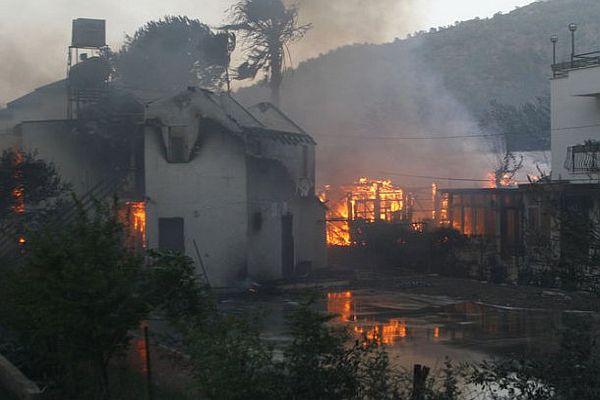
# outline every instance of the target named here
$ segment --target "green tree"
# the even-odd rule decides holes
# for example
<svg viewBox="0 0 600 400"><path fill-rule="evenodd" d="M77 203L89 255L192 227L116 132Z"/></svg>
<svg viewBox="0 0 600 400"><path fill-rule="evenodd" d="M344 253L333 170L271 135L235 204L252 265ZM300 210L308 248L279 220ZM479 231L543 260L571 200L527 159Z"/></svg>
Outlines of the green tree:
<svg viewBox="0 0 600 400"><path fill-rule="evenodd" d="M190 293L193 282L188 260L179 256L164 257L158 254L152 254L150 265L145 266L143 258L125 247L124 231L111 208L98 203L93 213L87 213L78 204L78 213L73 222L65 223L59 220L52 220L36 233L32 233L25 248L26 257L23 266L15 269L0 284L0 324L17 335L18 340L29 350L37 368L57 382L66 398L109 398L108 368L113 356L125 350L129 342L128 331L137 328L150 312L161 309L174 318L180 318L183 312L197 312L203 299L195 293L184 299L184 295Z"/></svg>
<svg viewBox="0 0 600 400"><path fill-rule="evenodd" d="M211 89L220 88L225 79L234 43L230 34L213 32L209 27L198 20L182 16L167 16L162 19L149 22L142 27L132 36L127 36L123 47L117 53L112 55L114 67L114 79L116 84L122 88L140 92L143 97L156 97L159 93L180 91L188 86L197 86Z"/></svg>
<svg viewBox="0 0 600 400"><path fill-rule="evenodd" d="M269 399L273 400L284 399L285 388L281 366L274 361L273 350L263 342L260 336L260 330L256 323L247 319L217 315L206 323L200 321L188 337L188 351L191 356L194 367L194 372L200 392L209 400L254 400Z"/></svg>
<svg viewBox="0 0 600 400"><path fill-rule="evenodd" d="M280 90L283 79L283 72L288 52L288 44L301 39L310 28L311 24L299 25L298 20L298 10L296 6L285 6L282 0L240 0L232 9L231 17L232 23L223 28L238 31L245 42L244 50L248 60L239 66L237 78L241 79L254 78L261 69L267 73L267 80L271 89L271 97L274 104L280 105Z"/></svg>

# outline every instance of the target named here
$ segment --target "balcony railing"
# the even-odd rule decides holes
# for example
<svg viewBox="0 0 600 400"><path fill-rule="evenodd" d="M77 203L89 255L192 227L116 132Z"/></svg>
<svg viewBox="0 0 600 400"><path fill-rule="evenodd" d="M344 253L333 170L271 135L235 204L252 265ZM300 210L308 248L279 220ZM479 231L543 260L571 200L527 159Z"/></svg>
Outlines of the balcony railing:
<svg viewBox="0 0 600 400"><path fill-rule="evenodd" d="M572 61L565 62L552 65L552 70L555 77L565 76L568 70L587 67L589 66L600 65L600 50L591 52L574 55Z"/></svg>
<svg viewBox="0 0 600 400"><path fill-rule="evenodd" d="M586 144L569 147L567 151L567 157L565 161L564 168L573 173L600 173L600 143L586 143Z"/></svg>

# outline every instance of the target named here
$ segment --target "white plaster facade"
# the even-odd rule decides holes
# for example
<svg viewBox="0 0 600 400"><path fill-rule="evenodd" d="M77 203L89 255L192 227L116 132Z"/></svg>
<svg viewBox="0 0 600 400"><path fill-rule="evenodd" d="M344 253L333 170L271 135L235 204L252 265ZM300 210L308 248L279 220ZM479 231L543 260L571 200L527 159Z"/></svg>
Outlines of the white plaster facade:
<svg viewBox="0 0 600 400"><path fill-rule="evenodd" d="M568 67L551 80L551 137L552 159L552 180L569 181L575 183L590 183L600 179L600 170L592 170L575 172L569 168L568 157L570 147L581 145L591 140L600 142L600 65L593 65L582 68L569 69Z"/></svg>
<svg viewBox="0 0 600 400"><path fill-rule="evenodd" d="M160 243L169 241L160 230L160 220L178 219L183 228L183 250L200 264L198 257L202 258L211 286L227 286L246 278L262 281L294 276L326 265L325 210L314 193L315 161L315 141L293 123L287 127L273 123L266 125L259 116L246 110L226 94L218 95L201 89L190 89L179 95L148 105L146 112L145 145L145 187L147 199L147 237L150 248L161 248ZM287 119L278 109L279 118Z"/></svg>

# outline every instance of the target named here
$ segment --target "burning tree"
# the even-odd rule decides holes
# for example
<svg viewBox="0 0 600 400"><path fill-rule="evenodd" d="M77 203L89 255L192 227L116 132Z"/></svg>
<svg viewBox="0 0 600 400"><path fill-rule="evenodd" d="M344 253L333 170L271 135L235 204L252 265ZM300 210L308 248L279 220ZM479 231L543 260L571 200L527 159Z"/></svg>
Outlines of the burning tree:
<svg viewBox="0 0 600 400"><path fill-rule="evenodd" d="M511 186L518 171L522 169L523 165L523 156L517 157L512 153L507 151L504 155L499 161L498 166L494 172L494 187L504 187Z"/></svg>
<svg viewBox="0 0 600 400"><path fill-rule="evenodd" d="M64 192L66 187L62 184L54 166L38 159L32 154L14 150L5 150L0 157L0 220L5 220L9 215L26 213L25 204L35 206L45 200L55 197Z"/></svg>
<svg viewBox="0 0 600 400"><path fill-rule="evenodd" d="M249 59L238 67L237 78L242 79L255 78L260 69L268 73L267 80L271 89L273 104L280 105L280 89L282 81L286 55L289 55L288 44L302 38L311 27L310 24L300 25L298 21L298 10L296 6L286 7L281 0L242 0L232 8L232 23L223 28L239 32L246 43L244 49Z"/></svg>
<svg viewBox="0 0 600 400"><path fill-rule="evenodd" d="M57 200L69 188L61 180L54 166L36 158L35 155L11 149L4 151L0 157L0 255L6 255L13 254L16 249L16 245L23 245L26 239L23 233L25 226L34 224L42 219L47 214L55 209L56 203L50 204L49 200ZM39 206L47 202L43 208Z"/></svg>

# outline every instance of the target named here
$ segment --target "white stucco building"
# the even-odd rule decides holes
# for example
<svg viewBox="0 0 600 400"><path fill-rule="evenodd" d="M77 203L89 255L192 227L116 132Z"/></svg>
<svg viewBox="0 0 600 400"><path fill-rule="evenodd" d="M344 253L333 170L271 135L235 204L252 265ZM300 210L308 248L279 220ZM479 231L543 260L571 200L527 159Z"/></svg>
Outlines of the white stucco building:
<svg viewBox="0 0 600 400"><path fill-rule="evenodd" d="M194 259L201 258L212 285L226 285L246 277L261 280L277 279L306 273L312 268L323 267L326 261L325 232L325 209L315 195L315 141L271 104L261 104L246 110L228 94L216 94L205 90L190 88L184 93L147 105L144 126L145 191L147 202L147 234L149 247L188 253Z"/></svg>
<svg viewBox="0 0 600 400"><path fill-rule="evenodd" d="M138 241L147 248L181 251L203 267L212 286L231 286L244 279L263 281L303 275L326 264L325 208L315 195L315 141L272 104L262 103L246 110L231 95L194 88L145 106L136 102L133 96L108 91L99 108L108 114L83 113L75 118L69 118L64 104L68 101L67 85L62 81L44 87L11 102L0 113L0 149L13 148L32 153L55 165L62 178L80 198L109 198L116 193L127 215L133 210L144 209L144 232L138 232ZM134 116L113 118L121 113Z"/></svg>
<svg viewBox="0 0 600 400"><path fill-rule="evenodd" d="M573 63L569 62L553 65L554 75L551 81L551 137L552 159L552 181L568 181L574 183L590 183L597 182L600 177L600 59L600 54L592 55L576 59Z"/></svg>

